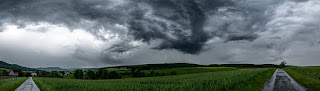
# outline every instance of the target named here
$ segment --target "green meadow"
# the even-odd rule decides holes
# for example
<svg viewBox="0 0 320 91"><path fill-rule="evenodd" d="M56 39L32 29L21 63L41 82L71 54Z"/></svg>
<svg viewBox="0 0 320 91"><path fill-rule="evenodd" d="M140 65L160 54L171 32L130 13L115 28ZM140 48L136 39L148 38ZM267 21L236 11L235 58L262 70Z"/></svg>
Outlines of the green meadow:
<svg viewBox="0 0 320 91"><path fill-rule="evenodd" d="M186 90L191 91L257 91L262 89L264 85L268 78L272 75L275 70L274 68L261 68L257 69L235 70L230 70L230 68L219 68L220 71L216 71L210 72L206 72L190 74L178 75L164 76L154 77L132 78L117 79L97 80L72 79L58 78L34 77L35 82L42 91L102 91L106 90L113 91L126 90L124 91L152 90L159 91L157 90L168 91ZM185 72L176 70L178 74L179 73L183 74ZM199 69L197 68L191 68L191 73L195 69ZM207 69L209 68L198 68L200 69ZM180 69L187 70L186 68L182 68Z"/></svg>
<svg viewBox="0 0 320 91"><path fill-rule="evenodd" d="M161 74L162 76L166 76L170 75L170 72L174 72L173 71L177 73L176 75L190 74L199 73L210 72L225 71L240 70L234 67L178 67L176 68L170 68L162 69L146 70L142 70L140 71L146 74L148 74L152 72L153 70L153 72ZM114 71L121 74L128 73L132 71L129 69L120 69L114 68L110 68L106 70L108 70L108 72ZM63 77L64 78L69 78L74 79L73 74L70 74ZM132 78L132 76L124 75L122 75L122 78ZM97 71L96 69L95 72Z"/></svg>
<svg viewBox="0 0 320 91"><path fill-rule="evenodd" d="M283 69L285 70L285 71L297 81L301 84L308 88L309 90L314 91L318 91L320 88L320 67L288 67Z"/></svg>

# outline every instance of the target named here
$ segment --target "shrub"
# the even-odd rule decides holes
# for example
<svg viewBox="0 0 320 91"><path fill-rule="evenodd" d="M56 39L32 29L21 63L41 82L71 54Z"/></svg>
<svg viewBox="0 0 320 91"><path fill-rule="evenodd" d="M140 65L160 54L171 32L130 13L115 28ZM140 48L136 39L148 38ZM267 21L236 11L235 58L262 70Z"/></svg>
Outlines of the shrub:
<svg viewBox="0 0 320 91"><path fill-rule="evenodd" d="M3 70L2 73L2 75L7 76L8 76L9 72L7 70Z"/></svg>
<svg viewBox="0 0 320 91"><path fill-rule="evenodd" d="M28 72L24 75L27 77L31 76L31 74L32 73Z"/></svg>
<svg viewBox="0 0 320 91"><path fill-rule="evenodd" d="M153 77L156 76L154 71L151 71L149 75L149 76Z"/></svg>
<svg viewBox="0 0 320 91"><path fill-rule="evenodd" d="M93 71L89 70L87 73L88 78L93 79L97 78L96 77L95 73Z"/></svg>
<svg viewBox="0 0 320 91"><path fill-rule="evenodd" d="M170 75L176 75L178 74L174 71L172 71L171 70Z"/></svg>
<svg viewBox="0 0 320 91"><path fill-rule="evenodd" d="M76 70L74 74L74 78L78 79L82 79L83 77L83 71L81 70Z"/></svg>
<svg viewBox="0 0 320 91"><path fill-rule="evenodd" d="M108 78L111 79L118 79L122 78L117 72L113 71L109 73Z"/></svg>
<svg viewBox="0 0 320 91"><path fill-rule="evenodd" d="M108 71L102 68L101 68L96 72L96 76L97 78L106 79L108 74Z"/></svg>

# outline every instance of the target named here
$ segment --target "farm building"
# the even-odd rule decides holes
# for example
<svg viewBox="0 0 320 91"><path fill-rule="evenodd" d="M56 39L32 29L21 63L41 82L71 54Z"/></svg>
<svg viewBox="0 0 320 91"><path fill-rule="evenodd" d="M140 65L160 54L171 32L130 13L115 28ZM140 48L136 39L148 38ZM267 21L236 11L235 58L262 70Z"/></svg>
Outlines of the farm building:
<svg viewBox="0 0 320 91"><path fill-rule="evenodd" d="M18 73L20 73L16 70L11 70L9 74L9 76L18 76Z"/></svg>

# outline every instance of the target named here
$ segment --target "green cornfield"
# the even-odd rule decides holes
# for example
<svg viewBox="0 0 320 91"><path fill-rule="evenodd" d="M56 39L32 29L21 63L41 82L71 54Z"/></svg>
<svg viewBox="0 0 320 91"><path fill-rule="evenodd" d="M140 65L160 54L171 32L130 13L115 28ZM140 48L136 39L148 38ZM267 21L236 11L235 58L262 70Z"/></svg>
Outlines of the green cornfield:
<svg viewBox="0 0 320 91"><path fill-rule="evenodd" d="M267 79L271 77L275 69L271 68L264 68L260 69L254 69L242 70L226 71L212 72L191 74L181 75L168 76L156 77L134 78L120 79L96 80L83 80L75 79L53 78L47 78L35 77L34 80L35 82L42 91L107 91L105 90L112 91L121 91L119 90L128 91L139 91L143 90L143 91L147 90L158 91L160 90L165 91L221 91L258 91L262 89Z"/></svg>
<svg viewBox="0 0 320 91"><path fill-rule="evenodd" d="M15 78L5 79L1 79L0 82L0 91L13 91L17 88L26 80L27 80L27 77L18 77L20 78Z"/></svg>
<svg viewBox="0 0 320 91"><path fill-rule="evenodd" d="M170 72L174 71L178 74L176 75L190 74L199 73L212 72L225 71L240 70L234 67L180 67L178 68L173 68L163 69L147 70L140 70L146 74L148 74L152 71L157 72L160 74L169 75L170 73ZM131 72L131 70L129 69L108 69L109 72L113 71L117 71L115 72L119 73ZM70 74L66 76L63 77L66 78L74 79L74 78L72 74ZM122 78L133 78L132 76L124 75L122 75Z"/></svg>
<svg viewBox="0 0 320 91"><path fill-rule="evenodd" d="M162 73L169 73L173 71L177 72L178 75L185 74L190 74L199 73L210 72L225 71L240 70L234 67L209 67L205 68L197 67L183 67L181 68L176 68L168 69L152 70L144 70L141 72L150 73L152 71Z"/></svg>
<svg viewBox="0 0 320 91"><path fill-rule="evenodd" d="M320 67L287 67L289 68L285 68L284 70L297 81L309 89L309 90L314 91L318 91L320 88Z"/></svg>

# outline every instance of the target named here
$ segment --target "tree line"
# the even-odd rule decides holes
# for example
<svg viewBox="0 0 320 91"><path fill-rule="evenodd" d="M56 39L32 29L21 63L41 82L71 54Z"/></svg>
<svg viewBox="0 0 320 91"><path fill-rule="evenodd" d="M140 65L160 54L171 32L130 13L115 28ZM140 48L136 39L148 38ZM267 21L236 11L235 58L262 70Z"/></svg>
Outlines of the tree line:
<svg viewBox="0 0 320 91"><path fill-rule="evenodd" d="M75 79L119 79L123 77L121 76L132 77L150 77L161 76L172 75L176 75L178 74L174 71L170 71L172 72L165 74L167 73L161 73L153 71L149 72L150 73L146 73L142 71L140 71L142 70L138 68L134 68L132 67L130 72L118 73L115 71L108 72L108 70L106 70L103 68L101 68L96 72L90 70L85 73L84 71L80 70L76 70L73 75Z"/></svg>
<svg viewBox="0 0 320 91"><path fill-rule="evenodd" d="M73 75L75 79L119 79L123 77L121 75L114 71L108 72L109 71L104 69L100 69L96 72L90 70L85 73L81 70L76 70Z"/></svg>

